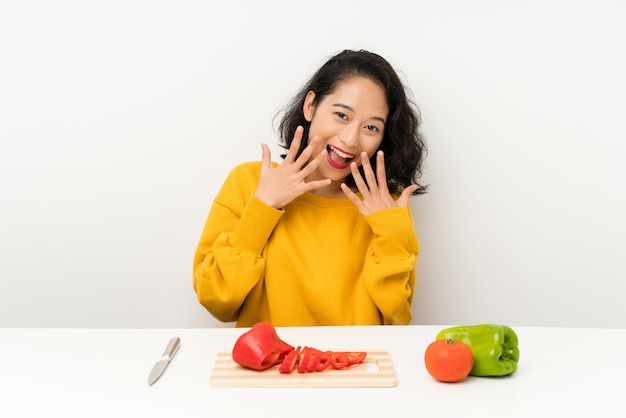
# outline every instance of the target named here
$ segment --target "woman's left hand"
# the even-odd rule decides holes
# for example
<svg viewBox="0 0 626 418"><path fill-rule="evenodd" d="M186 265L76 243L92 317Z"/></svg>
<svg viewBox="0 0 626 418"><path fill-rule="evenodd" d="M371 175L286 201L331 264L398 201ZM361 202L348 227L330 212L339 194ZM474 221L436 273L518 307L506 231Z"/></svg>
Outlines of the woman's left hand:
<svg viewBox="0 0 626 418"><path fill-rule="evenodd" d="M355 162L351 163L351 171L357 187L362 196L362 201L344 182L341 187L346 196L355 204L361 213L365 216L384 209L399 207L408 207L409 196L419 187L416 185L412 185L405 188L397 200L394 199L389 192L387 185L384 161L384 155L382 151L378 151L376 158L376 175L375 175L366 152L361 153L361 162L364 172L365 180L361 175Z"/></svg>

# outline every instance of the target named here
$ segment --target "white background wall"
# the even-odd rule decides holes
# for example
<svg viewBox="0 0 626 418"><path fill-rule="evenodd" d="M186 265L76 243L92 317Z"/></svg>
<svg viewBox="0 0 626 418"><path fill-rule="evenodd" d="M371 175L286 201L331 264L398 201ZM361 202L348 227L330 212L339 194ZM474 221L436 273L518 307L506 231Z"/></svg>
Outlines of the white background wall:
<svg viewBox="0 0 626 418"><path fill-rule="evenodd" d="M181 327L232 326L218 323L197 303L191 282L192 257L211 202L228 171L237 163L260 158L260 142L269 142L278 156L272 117L321 63L343 48L365 48L382 54L400 71L421 108L430 151L424 180L432 186L428 195L411 200L422 247L414 306L414 324L465 324L485 322L543 326L626 327L626 202L624 184L626 92L626 2L618 0L466 1L336 1L296 2L289 0L211 2L198 0L0 1L0 327Z"/></svg>

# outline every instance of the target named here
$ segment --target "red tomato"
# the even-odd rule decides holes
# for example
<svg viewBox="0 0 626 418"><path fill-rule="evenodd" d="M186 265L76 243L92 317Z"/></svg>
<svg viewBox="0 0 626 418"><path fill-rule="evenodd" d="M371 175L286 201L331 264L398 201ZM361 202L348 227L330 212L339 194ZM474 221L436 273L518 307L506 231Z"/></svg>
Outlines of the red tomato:
<svg viewBox="0 0 626 418"><path fill-rule="evenodd" d="M450 339L443 339L432 342L427 348L424 357L426 368L432 377L441 382L457 382L462 380L468 375L472 368L474 360L472 352L469 346L463 342Z"/></svg>

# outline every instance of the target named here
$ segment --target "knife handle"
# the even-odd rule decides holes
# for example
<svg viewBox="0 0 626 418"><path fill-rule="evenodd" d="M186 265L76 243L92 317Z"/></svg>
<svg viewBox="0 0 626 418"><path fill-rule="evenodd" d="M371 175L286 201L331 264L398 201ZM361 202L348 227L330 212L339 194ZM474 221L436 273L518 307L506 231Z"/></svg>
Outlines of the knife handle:
<svg viewBox="0 0 626 418"><path fill-rule="evenodd" d="M170 359L174 356L180 346L180 338L178 337L173 337L169 342L164 352L163 353L163 357L167 357Z"/></svg>

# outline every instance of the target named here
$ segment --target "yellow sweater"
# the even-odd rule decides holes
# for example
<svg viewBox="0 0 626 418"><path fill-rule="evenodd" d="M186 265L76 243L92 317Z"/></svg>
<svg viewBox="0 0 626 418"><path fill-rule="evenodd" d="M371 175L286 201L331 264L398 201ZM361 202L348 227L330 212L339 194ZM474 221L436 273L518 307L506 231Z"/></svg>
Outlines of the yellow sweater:
<svg viewBox="0 0 626 418"><path fill-rule="evenodd" d="M260 171L260 162L249 162L234 168L222 186L209 213L193 262L193 285L200 303L217 319L224 322L237 321L237 326L246 327L265 320L277 326L408 324L411 319L411 306L415 281L415 271L419 248L410 213L406 208L387 209L364 217L348 198L326 198L310 193L304 194L281 210L274 209L254 197Z"/></svg>

